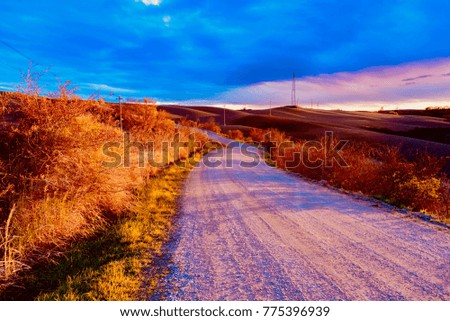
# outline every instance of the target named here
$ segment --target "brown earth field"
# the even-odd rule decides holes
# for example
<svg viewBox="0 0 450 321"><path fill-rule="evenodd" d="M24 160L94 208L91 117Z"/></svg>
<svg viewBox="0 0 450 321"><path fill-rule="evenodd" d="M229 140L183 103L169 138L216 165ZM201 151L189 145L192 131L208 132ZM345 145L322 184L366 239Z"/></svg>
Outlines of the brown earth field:
<svg viewBox="0 0 450 321"><path fill-rule="evenodd" d="M425 151L433 155L444 157L450 157L450 122L441 110L435 113L431 111L411 111L391 112L387 111L379 112L324 110L295 107L282 107L272 108L271 113L269 109L257 110L225 110L225 127L224 123L224 109L216 107L193 106L161 105L157 107L171 114L174 119L180 119L197 120L201 122L205 122L212 118L222 127L222 132L232 129L240 129L245 135L253 128L259 128L264 129L275 128L285 132L294 139L320 139L326 131L333 131L335 136L341 139L364 141L374 144L381 143L400 147L405 154L414 154L418 151Z"/></svg>

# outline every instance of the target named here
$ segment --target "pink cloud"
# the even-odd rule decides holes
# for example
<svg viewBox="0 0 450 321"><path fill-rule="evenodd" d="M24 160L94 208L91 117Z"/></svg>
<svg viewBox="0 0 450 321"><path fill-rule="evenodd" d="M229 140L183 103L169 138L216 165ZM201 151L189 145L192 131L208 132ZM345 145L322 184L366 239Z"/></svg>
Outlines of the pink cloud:
<svg viewBox="0 0 450 321"><path fill-rule="evenodd" d="M432 105L450 105L450 57L432 60L415 62L394 66L385 66L373 67L354 72L343 72L304 77L297 79L297 90L298 104L304 106L310 106L312 101L314 108L319 104L321 108L363 109L374 109L383 106L387 108L422 108ZM291 80L272 82L263 82L227 91L219 96L218 100L234 103L261 106L267 106L271 100L274 105L285 105L290 104L292 84Z"/></svg>

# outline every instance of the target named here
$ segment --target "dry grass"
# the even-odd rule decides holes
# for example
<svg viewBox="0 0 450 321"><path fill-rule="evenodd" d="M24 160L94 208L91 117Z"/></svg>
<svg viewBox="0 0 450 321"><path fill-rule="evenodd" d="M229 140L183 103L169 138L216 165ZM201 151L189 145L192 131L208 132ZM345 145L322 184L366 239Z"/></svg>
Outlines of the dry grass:
<svg viewBox="0 0 450 321"><path fill-rule="evenodd" d="M163 243L168 239L176 212L178 196L181 192L182 182L192 167L171 166L150 180L138 189L127 215L110 224L101 234L81 244L76 245L72 250L67 253L65 260L40 271L39 280L54 280L39 285L40 290L33 298L40 300L114 300L123 301L139 299L143 296L147 297L151 295L157 283L157 275L145 275L144 271L160 253Z"/></svg>
<svg viewBox="0 0 450 321"><path fill-rule="evenodd" d="M266 131L255 129L251 131L252 139L263 143L267 148L271 148L270 162L281 168L300 174L305 177L319 181L323 180L331 185L348 191L360 193L374 197L395 205L426 213L441 221L450 221L449 203L450 199L449 179L443 171L447 159L435 157L423 152L418 153L413 160L408 159L400 152L399 148L381 144L375 145L362 142L349 142L339 153L346 164L340 164L327 153L327 143L330 147L339 145L339 139L335 138L328 142L324 140L313 142L302 140L293 141L282 132L272 129ZM325 160L334 159L331 164L317 162L317 160Z"/></svg>
<svg viewBox="0 0 450 321"><path fill-rule="evenodd" d="M221 131L221 127L218 125L216 123L214 119L214 118L211 117L207 122L201 123L200 122L199 127L204 129L209 130L216 133L220 133Z"/></svg>
<svg viewBox="0 0 450 321"><path fill-rule="evenodd" d="M238 129L233 129L235 130L228 130L226 133L227 136L231 139L239 141L243 141L245 138L245 137L242 131Z"/></svg>
<svg viewBox="0 0 450 321"><path fill-rule="evenodd" d="M122 143L121 148L116 148L116 152L124 161L124 133L120 130L117 111L102 100L83 100L76 96L67 82L56 92L43 97L36 81L41 76L28 71L21 92L0 94L0 129L2 137L0 147L0 289L17 280L16 276L29 267L51 259L57 254L65 251L74 241L91 237L108 224L109 220L121 217L131 211L130 207L137 191L160 172L162 168L139 163L139 151L130 147L130 165L109 167L102 166L107 159L102 146L110 142ZM151 144L155 149L154 158L160 161L164 159L166 166L180 159L186 159L193 150L182 149L180 153L167 150L167 156L163 157L164 148L169 148L176 135L185 142L192 131L187 128L176 128L165 112L158 112L153 102L146 100L144 104L125 105L123 111L123 126L133 140L137 140L147 147ZM197 140L205 142L205 137L197 133ZM127 233L135 234L131 228Z"/></svg>

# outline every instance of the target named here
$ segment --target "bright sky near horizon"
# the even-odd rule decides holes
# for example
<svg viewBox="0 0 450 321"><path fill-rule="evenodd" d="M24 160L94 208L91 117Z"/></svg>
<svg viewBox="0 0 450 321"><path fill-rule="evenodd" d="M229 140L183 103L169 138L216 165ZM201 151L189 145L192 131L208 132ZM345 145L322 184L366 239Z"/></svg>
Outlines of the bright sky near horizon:
<svg viewBox="0 0 450 321"><path fill-rule="evenodd" d="M291 80L293 71L297 74L297 97L299 105L327 108L357 109L400 108L422 108L432 105L439 106L450 105L450 18L450 2L446 0L342 0L338 1L318 0L269 1L265 0L203 0L193 1L171 0L125 0L31 1L1 0L0 5L0 90L13 90L21 80L20 73L26 70L30 59L41 69L51 69L44 78L44 85L51 90L57 81L70 79L84 96L97 92L111 100L120 95L124 97L151 97L160 102L247 106L287 105L291 102Z"/></svg>

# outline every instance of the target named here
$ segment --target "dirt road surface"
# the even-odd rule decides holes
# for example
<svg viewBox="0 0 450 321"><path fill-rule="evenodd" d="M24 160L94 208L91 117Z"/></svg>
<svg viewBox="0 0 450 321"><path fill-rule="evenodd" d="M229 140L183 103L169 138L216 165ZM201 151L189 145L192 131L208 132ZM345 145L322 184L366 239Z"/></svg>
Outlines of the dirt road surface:
<svg viewBox="0 0 450 321"><path fill-rule="evenodd" d="M191 172L185 187L177 229L172 241L168 244L164 265L169 267L169 273L162 281L161 291L150 300L161 300L450 300L450 234L447 228L412 218L393 209L307 181L266 165L263 161L253 167L242 167L241 161L247 162L251 159L243 154L239 148L234 148L231 155L233 159L229 168L222 156L208 157L206 162L223 161L220 167L208 167L203 163ZM227 144L226 139L216 138Z"/></svg>

